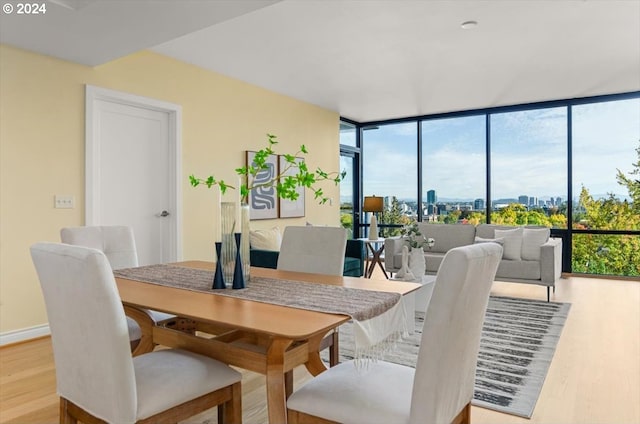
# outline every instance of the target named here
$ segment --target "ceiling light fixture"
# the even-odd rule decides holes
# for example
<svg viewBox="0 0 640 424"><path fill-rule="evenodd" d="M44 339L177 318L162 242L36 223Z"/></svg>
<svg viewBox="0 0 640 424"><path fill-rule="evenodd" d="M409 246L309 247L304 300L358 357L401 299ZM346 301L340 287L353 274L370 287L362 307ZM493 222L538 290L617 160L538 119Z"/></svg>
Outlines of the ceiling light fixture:
<svg viewBox="0 0 640 424"><path fill-rule="evenodd" d="M464 29L472 29L476 27L477 27L478 23L477 21L471 20L470 21L466 21L461 24L461 28Z"/></svg>

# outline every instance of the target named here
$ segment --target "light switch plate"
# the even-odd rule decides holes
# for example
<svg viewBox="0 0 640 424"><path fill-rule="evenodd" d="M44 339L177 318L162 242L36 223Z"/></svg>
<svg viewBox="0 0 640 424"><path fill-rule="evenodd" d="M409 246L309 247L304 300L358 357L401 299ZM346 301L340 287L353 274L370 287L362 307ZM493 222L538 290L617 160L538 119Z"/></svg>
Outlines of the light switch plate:
<svg viewBox="0 0 640 424"><path fill-rule="evenodd" d="M54 207L57 208L69 209L73 209L75 206L74 196L68 195L55 195L54 198Z"/></svg>

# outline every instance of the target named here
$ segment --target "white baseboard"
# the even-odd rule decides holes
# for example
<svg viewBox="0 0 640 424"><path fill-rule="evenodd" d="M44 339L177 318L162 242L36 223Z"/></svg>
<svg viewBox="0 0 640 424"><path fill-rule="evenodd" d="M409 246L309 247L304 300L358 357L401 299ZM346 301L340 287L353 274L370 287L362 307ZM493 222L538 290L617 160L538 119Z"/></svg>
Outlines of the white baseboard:
<svg viewBox="0 0 640 424"><path fill-rule="evenodd" d="M50 329L48 324L41 325L23 329L10 331L4 333L0 333L0 346L11 344L28 340L44 336L50 335Z"/></svg>

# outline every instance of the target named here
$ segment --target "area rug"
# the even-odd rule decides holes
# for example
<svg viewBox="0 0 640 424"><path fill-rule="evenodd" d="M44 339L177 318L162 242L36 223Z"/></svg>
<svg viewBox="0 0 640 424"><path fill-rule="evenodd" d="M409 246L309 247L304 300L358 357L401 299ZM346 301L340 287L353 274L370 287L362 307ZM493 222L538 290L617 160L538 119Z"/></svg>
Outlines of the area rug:
<svg viewBox="0 0 640 424"><path fill-rule="evenodd" d="M549 367L570 308L571 304L491 296L489 302L483 328L477 367L473 405L527 418L531 417ZM415 367L424 320L424 313L416 313L416 329L414 334L398 343L397 347L385 356L386 361ZM340 327L340 361L353 359L353 341L350 322ZM324 351L323 359L327 360L328 354Z"/></svg>

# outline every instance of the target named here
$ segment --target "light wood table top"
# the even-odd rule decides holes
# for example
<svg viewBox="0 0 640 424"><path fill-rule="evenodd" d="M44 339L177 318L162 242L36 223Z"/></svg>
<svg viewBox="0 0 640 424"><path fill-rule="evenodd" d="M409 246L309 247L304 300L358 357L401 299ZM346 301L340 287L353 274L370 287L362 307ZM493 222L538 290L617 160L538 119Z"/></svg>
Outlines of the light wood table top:
<svg viewBox="0 0 640 424"><path fill-rule="evenodd" d="M303 363L314 376L327 369L319 357L320 343L325 335L351 318L345 315L325 313L247 300L216 294L169 287L120 278L115 278L123 304L130 308L146 308L174 314L197 322L197 328L215 336L211 339L164 327L153 327L153 342L166 346L188 349L239 367L262 373L267 376L267 395L270 423L286 423L286 399L292 390L292 370ZM404 295L420 288L419 284L405 282L303 273L252 267L251 274L257 276L298 281L316 284L326 284L368 290L398 293ZM213 270L214 263L199 261L179 262L180 266Z"/></svg>

